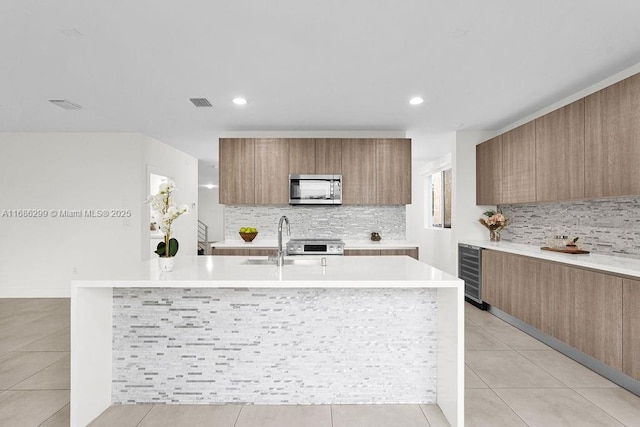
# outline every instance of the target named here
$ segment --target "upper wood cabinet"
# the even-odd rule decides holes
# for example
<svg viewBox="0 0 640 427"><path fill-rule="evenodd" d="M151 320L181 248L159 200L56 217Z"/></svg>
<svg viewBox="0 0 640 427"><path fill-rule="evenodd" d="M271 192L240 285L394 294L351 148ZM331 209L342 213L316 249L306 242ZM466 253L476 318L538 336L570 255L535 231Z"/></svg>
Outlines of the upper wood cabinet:
<svg viewBox="0 0 640 427"><path fill-rule="evenodd" d="M502 135L502 203L522 203L536 201L536 178L535 165L536 157L535 134L535 122L530 122L509 131Z"/></svg>
<svg viewBox="0 0 640 427"><path fill-rule="evenodd" d="M342 174L342 139L315 139L315 173L320 174Z"/></svg>
<svg viewBox="0 0 640 427"><path fill-rule="evenodd" d="M288 174L343 174L343 205L394 205L411 203L411 139L297 139L267 138L247 139L235 138L231 139L220 139L220 203L234 205L284 205L289 203Z"/></svg>
<svg viewBox="0 0 640 427"><path fill-rule="evenodd" d="M226 139L219 139L219 172L220 176L219 183L219 199L221 204L234 205L251 205L255 204L255 193L254 189L255 181L254 168L255 150L254 139L238 139L240 138Z"/></svg>
<svg viewBox="0 0 640 427"><path fill-rule="evenodd" d="M586 198L593 198L613 196L640 195L640 133L640 73L631 77L588 96L585 100L585 192Z"/></svg>
<svg viewBox="0 0 640 427"><path fill-rule="evenodd" d="M342 170L343 204L348 205L373 205L377 204L376 185L376 140L370 139L342 139Z"/></svg>
<svg viewBox="0 0 640 427"><path fill-rule="evenodd" d="M498 136L494 138L476 146L476 205L492 205L502 203L502 184L503 180L502 173L502 136Z"/></svg>
<svg viewBox="0 0 640 427"><path fill-rule="evenodd" d="M584 99L575 102L541 117L535 120L535 165L536 201L553 201L577 199L584 199L584 179L585 175L584 162Z"/></svg>
<svg viewBox="0 0 640 427"><path fill-rule="evenodd" d="M640 380L640 340L640 281L625 279L623 281L623 372L630 376Z"/></svg>
<svg viewBox="0 0 640 427"><path fill-rule="evenodd" d="M260 205L286 205L289 201L288 179L289 171L289 140L285 139L255 139L255 204Z"/></svg>
<svg viewBox="0 0 640 427"><path fill-rule="evenodd" d="M411 203L411 139L381 139L376 141L376 203L384 205L405 205Z"/></svg>
<svg viewBox="0 0 640 427"><path fill-rule="evenodd" d="M289 139L289 174L316 174L316 142L312 139Z"/></svg>

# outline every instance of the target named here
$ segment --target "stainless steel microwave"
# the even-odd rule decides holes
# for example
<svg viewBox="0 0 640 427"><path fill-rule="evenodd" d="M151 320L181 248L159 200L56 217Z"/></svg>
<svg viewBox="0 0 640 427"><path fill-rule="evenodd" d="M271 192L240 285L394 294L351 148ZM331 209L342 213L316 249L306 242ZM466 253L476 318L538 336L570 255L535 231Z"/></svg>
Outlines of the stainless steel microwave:
<svg viewBox="0 0 640 427"><path fill-rule="evenodd" d="M342 204L342 175L305 175L291 174L289 177L289 204L294 205L299 205L303 204L312 205L328 204L333 205L338 205Z"/></svg>

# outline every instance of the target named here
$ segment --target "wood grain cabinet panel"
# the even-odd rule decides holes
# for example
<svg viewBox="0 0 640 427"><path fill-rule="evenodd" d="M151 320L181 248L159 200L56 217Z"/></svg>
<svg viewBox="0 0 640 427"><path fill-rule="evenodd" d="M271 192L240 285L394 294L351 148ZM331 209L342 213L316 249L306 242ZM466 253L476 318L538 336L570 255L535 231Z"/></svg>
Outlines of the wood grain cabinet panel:
<svg viewBox="0 0 640 427"><path fill-rule="evenodd" d="M214 248L212 252L213 255L226 256L266 256L275 255L277 248L269 249L251 249L229 248Z"/></svg>
<svg viewBox="0 0 640 427"><path fill-rule="evenodd" d="M623 282L623 372L630 376L640 380L640 281L624 279Z"/></svg>
<svg viewBox="0 0 640 427"><path fill-rule="evenodd" d="M378 139L376 143L375 151L376 159L376 203L382 205L405 205L411 203L411 139Z"/></svg>
<svg viewBox="0 0 640 427"><path fill-rule="evenodd" d="M535 166L536 159L535 148L535 122L532 121L507 132L502 135L502 203L524 203L536 201L536 175Z"/></svg>
<svg viewBox="0 0 640 427"><path fill-rule="evenodd" d="M502 136L498 136L476 146L476 205L496 205L502 203Z"/></svg>
<svg viewBox="0 0 640 427"><path fill-rule="evenodd" d="M575 102L541 117L535 120L535 143L536 201L558 201L584 198L584 178L585 174L584 163L584 99Z"/></svg>
<svg viewBox="0 0 640 427"><path fill-rule="evenodd" d="M316 174L316 142L312 139L289 139L289 174Z"/></svg>
<svg viewBox="0 0 640 427"><path fill-rule="evenodd" d="M412 249L380 249L380 255L385 256L401 256L405 255L413 258L417 260L419 259L419 251L417 247Z"/></svg>
<svg viewBox="0 0 640 427"><path fill-rule="evenodd" d="M618 370L622 370L622 279L616 276L563 266L555 266L554 298L555 302L553 326L553 336Z"/></svg>
<svg viewBox="0 0 640 427"><path fill-rule="evenodd" d="M546 333L551 330L550 320L552 308L553 275L551 265L546 262L523 256L508 255L504 264L504 286L511 286L511 315Z"/></svg>
<svg viewBox="0 0 640 427"><path fill-rule="evenodd" d="M254 168L255 150L254 139L239 139L239 138L227 139L223 138L219 140L219 172L220 176L219 199L221 204L232 205L251 205L255 204L255 194L254 189L255 181Z"/></svg>
<svg viewBox="0 0 640 427"><path fill-rule="evenodd" d="M289 169L289 141L285 139L255 139L255 205L287 205L289 201L288 179Z"/></svg>
<svg viewBox="0 0 640 427"><path fill-rule="evenodd" d="M495 251L483 250L482 255L482 299L491 305L511 315L511 288L507 283L505 279L505 273L510 255Z"/></svg>
<svg viewBox="0 0 640 427"><path fill-rule="evenodd" d="M381 252L380 250L356 249L345 249L344 254L346 256L380 256Z"/></svg>
<svg viewBox="0 0 640 427"><path fill-rule="evenodd" d="M320 174L342 174L342 139L315 139L315 173Z"/></svg>
<svg viewBox="0 0 640 427"><path fill-rule="evenodd" d="M342 147L343 205L374 205L377 203L376 190L376 141L371 139L342 139Z"/></svg>
<svg viewBox="0 0 640 427"><path fill-rule="evenodd" d="M585 98L585 197L591 198L632 195L640 195L640 124L640 73L597 92Z"/></svg>

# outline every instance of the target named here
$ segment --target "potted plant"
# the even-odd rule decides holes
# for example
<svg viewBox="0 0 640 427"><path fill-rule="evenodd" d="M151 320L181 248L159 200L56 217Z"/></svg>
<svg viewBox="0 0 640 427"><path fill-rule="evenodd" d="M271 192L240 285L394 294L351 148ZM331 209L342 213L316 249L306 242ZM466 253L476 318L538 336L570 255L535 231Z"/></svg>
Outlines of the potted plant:
<svg viewBox="0 0 640 427"><path fill-rule="evenodd" d="M177 239L171 237L173 221L183 214L188 213L188 205L182 205L177 207L171 203L171 196L175 190L175 183L170 180L160 185L158 193L148 196L146 203L150 205L154 212L156 219L159 223L159 228L164 234L164 239L159 243L155 252L159 257L159 263L161 271L172 271L174 263L174 258L179 249L179 245Z"/></svg>
<svg viewBox="0 0 640 427"><path fill-rule="evenodd" d="M490 241L501 241L500 231L508 225L508 219L500 212L496 212L492 210L488 210L482 214L488 218L480 218L478 221L490 231Z"/></svg>

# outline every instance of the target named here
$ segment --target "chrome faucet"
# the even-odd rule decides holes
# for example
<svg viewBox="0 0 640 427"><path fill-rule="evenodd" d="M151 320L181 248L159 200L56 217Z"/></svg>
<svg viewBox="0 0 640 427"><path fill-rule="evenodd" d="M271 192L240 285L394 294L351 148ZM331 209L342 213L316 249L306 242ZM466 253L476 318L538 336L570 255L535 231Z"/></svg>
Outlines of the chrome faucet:
<svg viewBox="0 0 640 427"><path fill-rule="evenodd" d="M280 267L284 265L284 258L285 254L283 249L282 240L283 222L286 222L287 230L287 235L290 236L290 224L287 216L282 215L279 221L278 228L278 248L277 259L276 261L278 266Z"/></svg>

